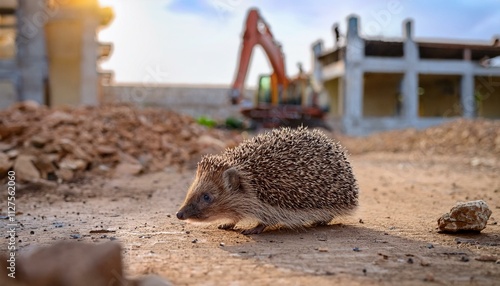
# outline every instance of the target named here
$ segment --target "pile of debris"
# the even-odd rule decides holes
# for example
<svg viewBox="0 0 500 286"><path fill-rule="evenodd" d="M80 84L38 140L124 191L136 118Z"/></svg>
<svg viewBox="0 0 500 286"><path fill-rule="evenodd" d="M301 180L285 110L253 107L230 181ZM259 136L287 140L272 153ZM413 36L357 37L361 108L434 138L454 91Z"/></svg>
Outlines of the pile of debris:
<svg viewBox="0 0 500 286"><path fill-rule="evenodd" d="M0 111L0 178L10 170L14 170L18 179L24 181L50 180L63 181L70 181L83 172L88 171L112 175L133 175L145 172L161 170L168 166L193 167L202 154L218 152L239 142L239 135L225 131L206 128L197 124L191 117L178 114L172 111L150 108L139 109L130 105L106 105L98 107L72 107L50 108L29 101L16 104L4 111Z"/></svg>
<svg viewBox="0 0 500 286"><path fill-rule="evenodd" d="M363 153L371 151L394 152L411 152L415 151L424 154L453 155L457 154L474 157L500 157L500 121L480 119L473 120L461 119L457 120L437 126L422 130L409 129L396 131L390 131L377 134L362 138L350 138L342 136L334 136L339 140L347 147L350 153L355 154Z"/></svg>

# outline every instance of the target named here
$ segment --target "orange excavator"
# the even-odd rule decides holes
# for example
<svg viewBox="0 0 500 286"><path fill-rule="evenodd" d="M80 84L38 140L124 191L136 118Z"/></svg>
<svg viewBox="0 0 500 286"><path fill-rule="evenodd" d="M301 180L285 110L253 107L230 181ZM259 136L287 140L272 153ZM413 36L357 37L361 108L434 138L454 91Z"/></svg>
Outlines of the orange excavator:
<svg viewBox="0 0 500 286"><path fill-rule="evenodd" d="M299 63L299 75L290 80L286 75L284 56L279 43L275 41L269 26L259 14L258 9L250 9L247 17L237 72L230 94L232 105L241 104L243 100L244 86L253 49L258 45L262 47L269 60L273 71L271 75L260 75L258 85L254 107L242 107L242 114L253 121L256 125L268 128L280 126L295 126L302 125L327 127L323 120L325 112L317 103L318 91L314 89L309 76L304 73Z"/></svg>

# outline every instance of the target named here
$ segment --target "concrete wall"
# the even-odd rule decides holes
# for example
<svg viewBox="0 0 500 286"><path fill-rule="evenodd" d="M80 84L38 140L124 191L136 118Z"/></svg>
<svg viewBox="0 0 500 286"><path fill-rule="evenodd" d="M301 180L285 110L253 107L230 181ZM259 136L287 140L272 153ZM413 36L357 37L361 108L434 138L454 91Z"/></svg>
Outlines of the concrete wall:
<svg viewBox="0 0 500 286"><path fill-rule="evenodd" d="M373 73L365 73L364 76L363 103L363 116L368 117L396 116L400 114L401 108L399 101L401 94L400 90L401 82L403 78L403 74Z"/></svg>
<svg viewBox="0 0 500 286"><path fill-rule="evenodd" d="M104 102L127 102L137 104L143 106L153 106L166 108L195 117L204 116L208 116L218 120L223 120L230 116L235 117L241 117L240 112L240 106L234 106L230 104L228 96L229 92L229 87L225 86L207 85L155 85L138 84L134 85L112 85L103 87L104 97ZM250 102L255 95L255 90L247 90L245 96Z"/></svg>
<svg viewBox="0 0 500 286"><path fill-rule="evenodd" d="M341 117L343 112L343 99L342 94L340 91L341 86L340 85L340 80L341 79L337 78L325 82L324 87L329 97L329 113L330 117L334 118Z"/></svg>
<svg viewBox="0 0 500 286"><path fill-rule="evenodd" d="M460 100L460 89L461 77L454 75L420 75L419 76L419 117L441 117L460 116L462 113L462 108Z"/></svg>
<svg viewBox="0 0 500 286"><path fill-rule="evenodd" d="M478 116L488 118L493 118L500 119L500 77L490 77L476 77L474 81L475 81L475 99L476 97L478 111L477 112Z"/></svg>
<svg viewBox="0 0 500 286"><path fill-rule="evenodd" d="M0 109L4 109L8 107L16 102L16 92L14 84L10 81L0 81Z"/></svg>

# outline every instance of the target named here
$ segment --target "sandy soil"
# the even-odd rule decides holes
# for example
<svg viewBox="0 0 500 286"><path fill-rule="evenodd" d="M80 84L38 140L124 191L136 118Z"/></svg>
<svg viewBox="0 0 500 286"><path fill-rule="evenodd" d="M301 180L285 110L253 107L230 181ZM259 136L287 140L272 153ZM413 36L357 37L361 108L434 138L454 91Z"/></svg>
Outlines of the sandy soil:
<svg viewBox="0 0 500 286"><path fill-rule="evenodd" d="M500 285L500 264L475 260L483 255L492 255L500 259L500 224L500 161L484 164L471 164L471 158L458 156L448 157L430 157L417 153L398 154L388 153L370 153L350 157L360 185L360 208L353 217L337 218L328 226L295 231L283 230L267 232L259 235L245 236L233 231L224 231L211 227L187 224L176 219L175 214L194 175L194 170L171 170L142 176L110 179L90 178L77 183L41 190L33 186L19 186L17 206L22 213L16 217L23 224L18 233L19 245L23 252L35 245L45 245L60 240L78 240L99 243L116 239L122 243L128 273L132 276L155 273L170 280L176 285L331 285L336 282L345 285L418 285L422 284L469 285ZM456 201L484 199L493 211L487 227L481 234L439 234L436 229L438 216L449 211ZM106 233L89 233L101 229L115 231ZM2 198L1 212L5 213L5 199ZM6 249L6 240L0 247Z"/></svg>

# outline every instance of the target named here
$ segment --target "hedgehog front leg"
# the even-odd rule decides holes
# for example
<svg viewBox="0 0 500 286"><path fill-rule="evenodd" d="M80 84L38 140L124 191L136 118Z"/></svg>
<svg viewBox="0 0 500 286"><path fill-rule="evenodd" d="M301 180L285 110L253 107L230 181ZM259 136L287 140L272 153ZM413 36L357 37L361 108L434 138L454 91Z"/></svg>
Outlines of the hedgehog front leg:
<svg viewBox="0 0 500 286"><path fill-rule="evenodd" d="M263 230L268 226L261 223L259 223L256 227L249 229L243 230L241 233L245 235L258 234L262 233L263 231Z"/></svg>
<svg viewBox="0 0 500 286"><path fill-rule="evenodd" d="M224 223L226 224L222 224L218 226L219 229L226 230L233 230L236 224L237 223Z"/></svg>

